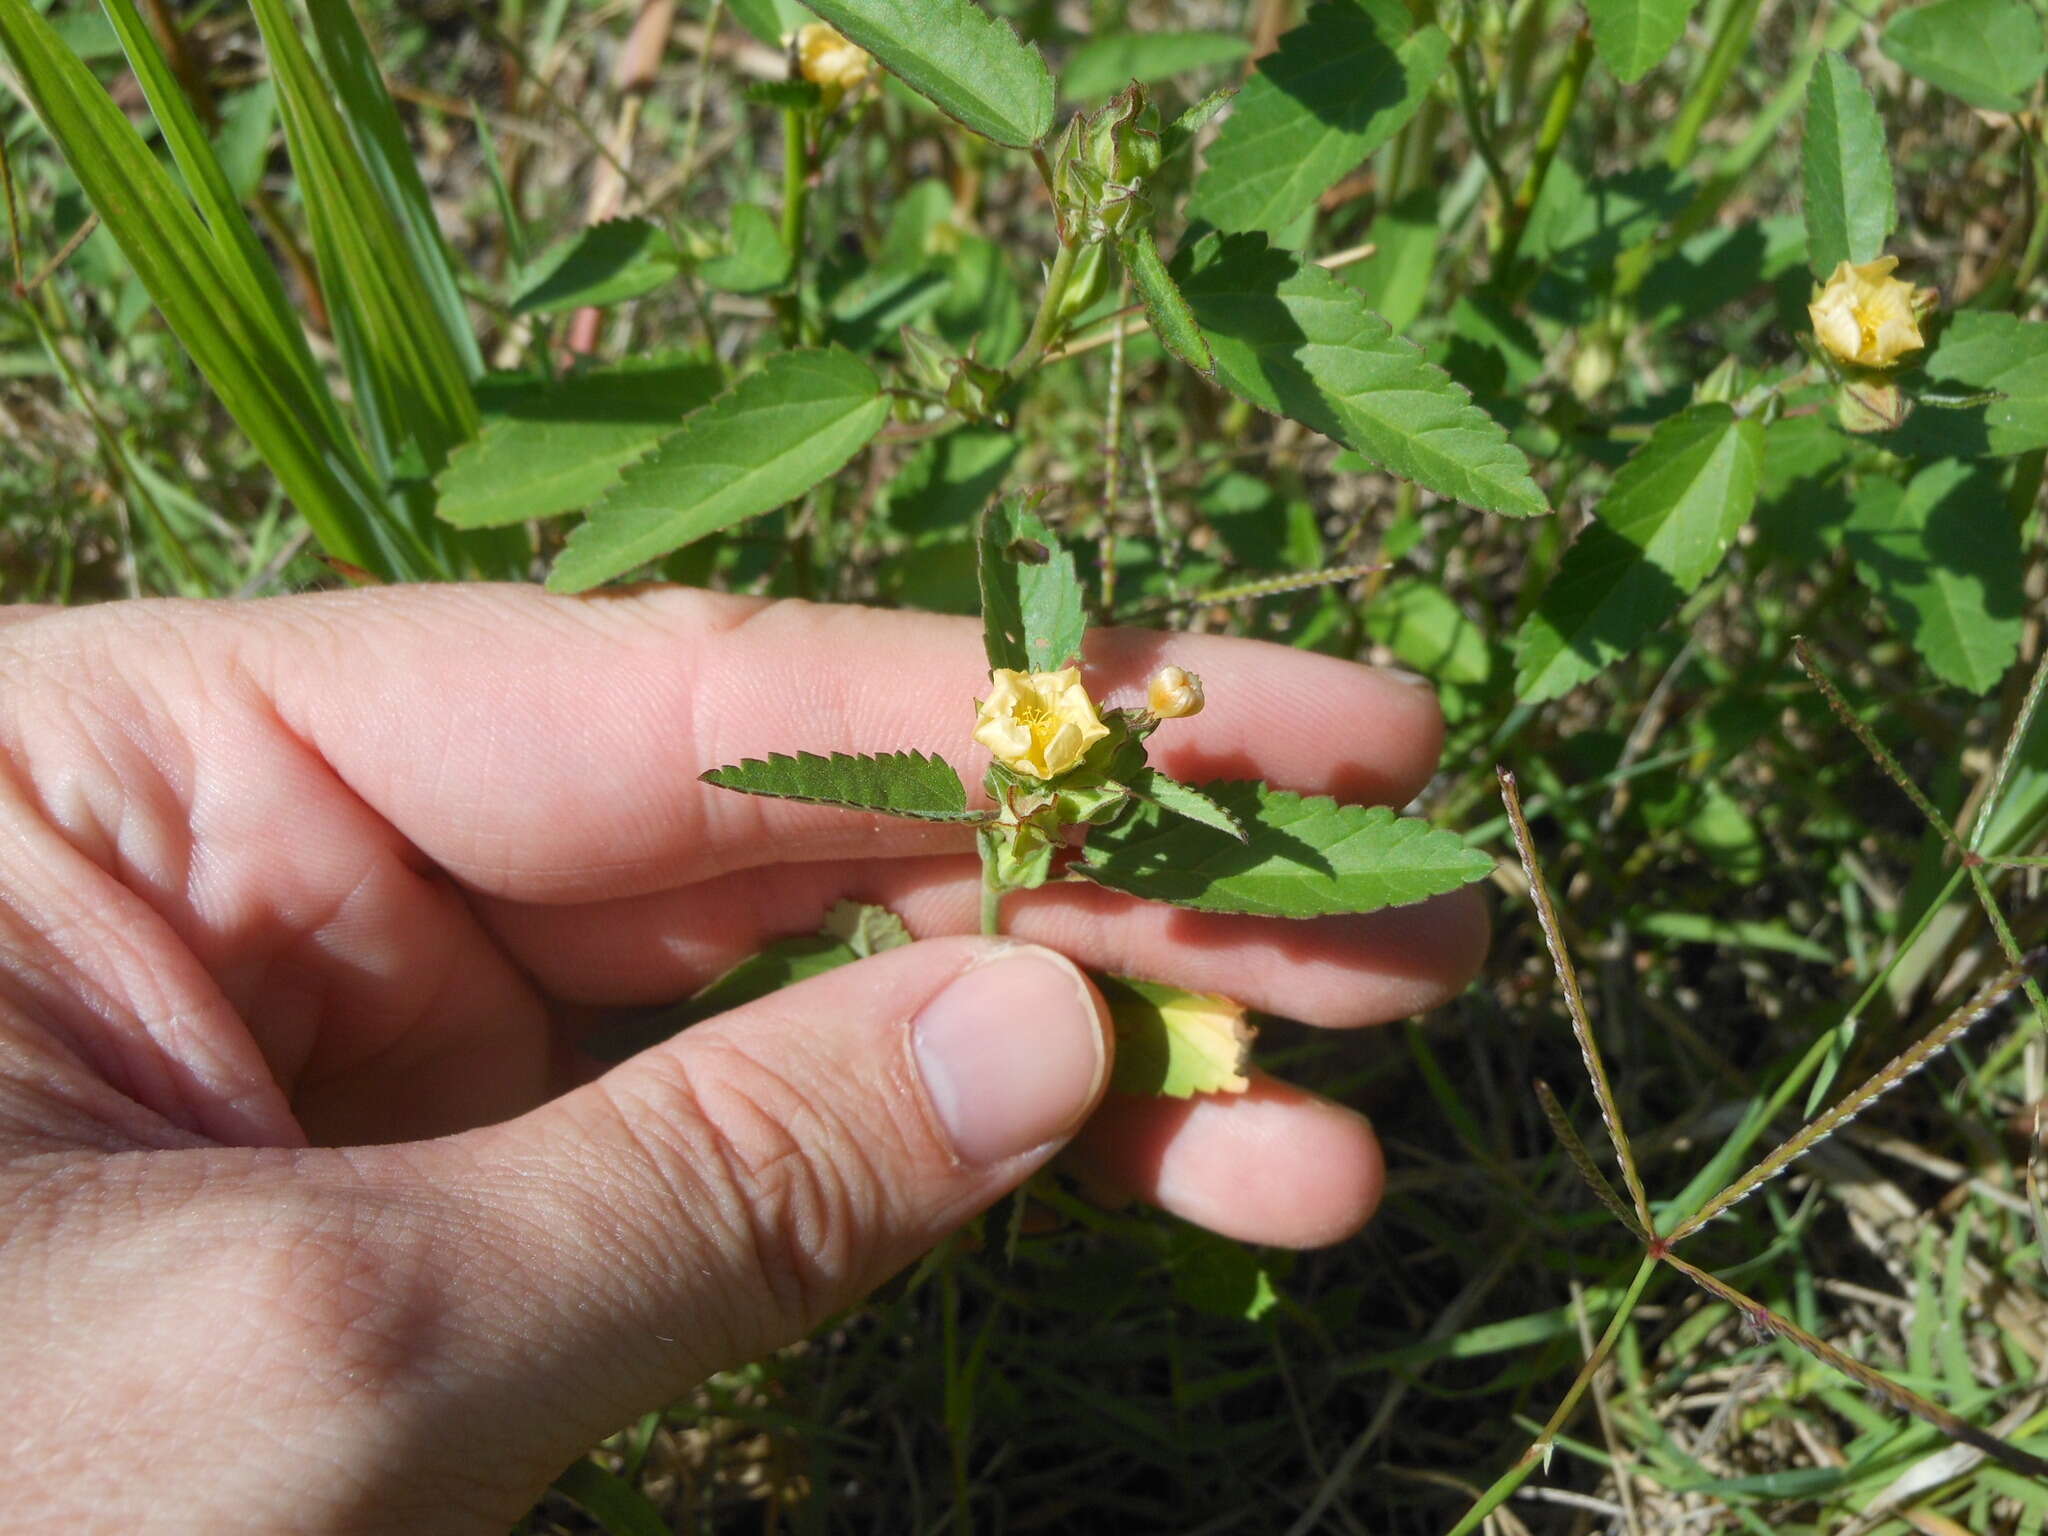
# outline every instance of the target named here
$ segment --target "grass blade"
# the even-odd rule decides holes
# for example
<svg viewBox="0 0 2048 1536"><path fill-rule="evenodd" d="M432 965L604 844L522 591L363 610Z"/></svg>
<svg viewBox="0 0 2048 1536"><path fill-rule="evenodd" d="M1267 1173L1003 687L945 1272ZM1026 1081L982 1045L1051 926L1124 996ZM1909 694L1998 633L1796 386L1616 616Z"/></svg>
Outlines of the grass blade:
<svg viewBox="0 0 2048 1536"><path fill-rule="evenodd" d="M1601 1201L1633 1236L1647 1244L1651 1239L1636 1216L1598 1168L1587 1146L1571 1124L1554 1092L1545 1080L1537 1079L1533 1086L1544 1113L1577 1171Z"/></svg>

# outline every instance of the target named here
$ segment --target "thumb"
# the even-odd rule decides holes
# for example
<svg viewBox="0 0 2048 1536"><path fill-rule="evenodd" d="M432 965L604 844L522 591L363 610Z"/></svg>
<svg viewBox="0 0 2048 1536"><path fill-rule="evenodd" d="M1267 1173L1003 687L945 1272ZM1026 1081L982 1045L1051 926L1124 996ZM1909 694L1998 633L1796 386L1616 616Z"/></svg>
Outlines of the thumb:
<svg viewBox="0 0 2048 1536"><path fill-rule="evenodd" d="M414 1149L413 1169L482 1203L469 1229L516 1250L469 1269L487 1275L465 1335L512 1349L505 1369L552 1374L551 1410L581 1419L571 1451L717 1370L779 1348L861 1297L1041 1166L1093 1108L1107 1080L1110 1038L1102 1002L1074 964L1049 950L994 938L918 942L814 978L695 1027L517 1121ZM430 1159L444 1154L462 1166L435 1170Z"/></svg>

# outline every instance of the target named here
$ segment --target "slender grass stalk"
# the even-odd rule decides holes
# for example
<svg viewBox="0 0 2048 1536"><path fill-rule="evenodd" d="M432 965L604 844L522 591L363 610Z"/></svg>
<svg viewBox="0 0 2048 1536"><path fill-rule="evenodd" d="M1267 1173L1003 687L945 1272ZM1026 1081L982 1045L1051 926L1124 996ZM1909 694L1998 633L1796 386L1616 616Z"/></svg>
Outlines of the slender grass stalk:
<svg viewBox="0 0 2048 1536"><path fill-rule="evenodd" d="M1529 165L1503 220L1500 239L1492 258L1492 271L1504 276L1513 265L1531 213L1542 190L1580 96L1593 53L1590 29L1582 25L1574 36L1564 64L1550 96Z"/></svg>

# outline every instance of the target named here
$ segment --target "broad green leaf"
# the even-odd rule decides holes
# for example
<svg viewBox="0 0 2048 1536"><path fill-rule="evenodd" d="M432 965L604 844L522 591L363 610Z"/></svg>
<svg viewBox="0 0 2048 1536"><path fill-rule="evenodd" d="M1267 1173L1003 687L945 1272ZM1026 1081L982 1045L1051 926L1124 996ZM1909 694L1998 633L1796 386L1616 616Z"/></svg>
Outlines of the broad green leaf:
<svg viewBox="0 0 2048 1536"><path fill-rule="evenodd" d="M1661 61L1684 32L1692 0L1585 0L1596 52L1609 69L1625 83L1634 83L1653 66Z"/></svg>
<svg viewBox="0 0 2048 1536"><path fill-rule="evenodd" d="M945 760L912 751L869 756L834 753L828 757L805 752L793 756L778 754L709 770L700 776L705 783L739 792L872 811L928 821L965 822L982 820L982 813L967 810L965 788L957 772Z"/></svg>
<svg viewBox="0 0 2048 1536"><path fill-rule="evenodd" d="M571 536L548 577L550 591L583 591L752 516L785 504L839 469L874 436L887 417L888 403L868 365L841 350L794 350L773 355L761 369L697 411L632 466Z"/></svg>
<svg viewBox="0 0 2048 1536"><path fill-rule="evenodd" d="M1087 100L1114 94L1134 80L1149 83L1197 69L1238 62L1250 52L1250 42L1240 34L1215 31L1172 31L1168 32L1125 32L1091 38L1072 52L1060 76L1060 94L1068 100Z"/></svg>
<svg viewBox="0 0 2048 1536"><path fill-rule="evenodd" d="M856 958L864 958L911 944L912 936L902 918L883 906L842 899L827 911L821 932L845 943Z"/></svg>
<svg viewBox="0 0 2048 1536"><path fill-rule="evenodd" d="M1200 791L1174 780L1155 769L1148 768L1130 778L1129 787L1141 800L1149 801L1175 814L1228 835L1240 843L1247 841L1248 834L1235 816Z"/></svg>
<svg viewBox="0 0 2048 1536"><path fill-rule="evenodd" d="M1438 193L1432 186L1412 191L1378 213L1368 231L1376 248L1372 256L1343 270L1339 280L1360 292L1396 333L1405 333L1424 309L1442 235L1438 219Z"/></svg>
<svg viewBox="0 0 2048 1536"><path fill-rule="evenodd" d="M372 474L317 369L273 266L243 215L181 90L128 0L114 0L109 8L182 172L187 193L144 143L124 112L25 0L0 0L0 41L18 84L139 279L228 411L250 438L326 551L381 574L418 577L433 571L431 556L386 514Z"/></svg>
<svg viewBox="0 0 2048 1536"><path fill-rule="evenodd" d="M1361 296L1328 273L1253 235L1210 237L1176 257L1174 272L1215 358L1217 379L1241 398L1323 432L1392 472L1448 498L1504 515L1536 515L1550 510L1522 453L1509 442L1503 428L1474 404L1467 393L1366 306Z"/></svg>
<svg viewBox="0 0 2048 1536"><path fill-rule="evenodd" d="M1808 239L1808 262L1815 275L1824 279L1843 261L1862 264L1879 256L1896 220L1892 178L1882 124L1874 104L1855 69L1838 54L1826 53L1819 60L1809 81L1803 155L1804 214Z"/></svg>
<svg viewBox="0 0 2048 1536"><path fill-rule="evenodd" d="M1904 488L1882 479L1863 485L1844 536L1860 579L1880 597L1894 623L1938 678L1981 695L1996 685L2015 660L2023 624L2023 558L2017 526L2005 503L1999 466L1943 460L1924 467Z"/></svg>
<svg viewBox="0 0 2048 1536"><path fill-rule="evenodd" d="M1072 554L1032 508L1035 500L1015 494L994 504L984 513L978 537L978 569L983 611L985 648L990 668L1035 672L1054 671L1080 658L1086 627L1085 597Z"/></svg>
<svg viewBox="0 0 2048 1536"><path fill-rule="evenodd" d="M1138 293L1154 336L1176 357L1199 372L1211 375L1215 363L1194 317L1160 255L1150 228L1140 228L1136 234L1122 243L1121 255Z"/></svg>
<svg viewBox="0 0 2048 1536"><path fill-rule="evenodd" d="M1449 54L1449 38L1435 25L1417 28L1397 0L1325 0L1311 9L1303 24L1287 33L1240 91L1232 115L1209 149L1190 204L1190 215L1226 231L1279 231L1403 126L1428 95Z"/></svg>
<svg viewBox="0 0 2048 1536"><path fill-rule="evenodd" d="M780 48L787 38L812 18L808 10L796 0L730 0L730 10L743 26L760 41L772 48Z"/></svg>
<svg viewBox="0 0 2048 1536"><path fill-rule="evenodd" d="M723 378L716 364L700 353L653 354L571 376L551 387L519 398L475 440L455 452L438 481L438 515L460 527L498 526L583 509L615 483L620 472L680 425L687 414L717 393Z"/></svg>
<svg viewBox="0 0 2048 1536"><path fill-rule="evenodd" d="M1111 1088L1123 1094L1187 1098L1200 1093L1243 1093L1250 1085L1244 1070L1257 1032L1246 1021L1244 1008L1226 998L1133 978L1105 975L1095 978L1110 1011L1116 1046Z"/></svg>
<svg viewBox="0 0 2048 1536"><path fill-rule="evenodd" d="M618 218L587 227L565 245L541 257L541 269L528 278L510 306L512 314L549 314L587 306L603 306L642 296L672 281L682 269L682 258L669 236L649 219Z"/></svg>
<svg viewBox="0 0 2048 1536"><path fill-rule="evenodd" d="M1992 392L2000 398L1962 408L1921 405L1900 431L1883 441L1895 451L1923 457L1947 456L1970 457L2013 455L2048 446L2048 323L2024 320L2007 313L1964 310L1951 315L1923 367L1929 390L1960 397Z"/></svg>
<svg viewBox="0 0 2048 1536"><path fill-rule="evenodd" d="M1666 420L1622 467L1591 522L1582 531L1517 638L1517 694L1527 702L1557 697L1635 647L1717 566L1753 506L1762 462L1763 430L1755 420L1739 420L1725 404L1695 406Z"/></svg>
<svg viewBox="0 0 2048 1536"><path fill-rule="evenodd" d="M965 126L1002 145L1026 149L1041 140L1053 125L1054 91L1051 75L1037 50L1019 40L1010 27L967 0L806 0L808 7L874 56L882 65Z"/></svg>
<svg viewBox="0 0 2048 1536"><path fill-rule="evenodd" d="M1880 49L1901 67L1974 107L2009 113L2022 111L2027 94L2048 68L2041 14L2025 0L1937 0L1895 12L1881 34Z"/></svg>
<svg viewBox="0 0 2048 1536"><path fill-rule="evenodd" d="M1403 665L1438 682L1461 686L1479 686L1486 682L1492 671L1492 655L1485 633L1438 584L1413 577L1393 580L1366 600L1363 616L1368 634L1389 647Z"/></svg>
<svg viewBox="0 0 2048 1536"><path fill-rule="evenodd" d="M1239 821L1248 832L1248 844L1157 807L1140 804L1113 825L1091 829L1082 859L1069 872L1142 898L1212 911L1295 918L1364 912L1413 903L1488 877L1494 861L1453 834L1418 819L1397 817L1391 808L1344 805L1325 797L1305 797L1254 782L1224 781L1201 786L1201 791Z"/></svg>
<svg viewBox="0 0 2048 1536"><path fill-rule="evenodd" d="M740 204L731 211L730 251L701 263L698 276L712 289L739 294L760 294L780 289L788 283L794 266L794 253L783 243L777 221L765 208L755 204Z"/></svg>

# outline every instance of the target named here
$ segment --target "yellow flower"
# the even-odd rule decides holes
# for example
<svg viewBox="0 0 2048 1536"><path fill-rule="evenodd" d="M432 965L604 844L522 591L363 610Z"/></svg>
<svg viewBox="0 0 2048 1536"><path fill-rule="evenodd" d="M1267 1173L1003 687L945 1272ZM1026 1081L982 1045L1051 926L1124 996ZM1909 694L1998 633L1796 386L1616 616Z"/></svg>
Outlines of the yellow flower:
<svg viewBox="0 0 2048 1536"><path fill-rule="evenodd" d="M1109 734L1079 677L1079 668L1070 666L1060 671L1028 674L1008 669L995 669L988 699L979 702L973 740L988 748L999 762L1016 771L1043 780L1052 780L1072 769L1092 745Z"/></svg>
<svg viewBox="0 0 2048 1536"><path fill-rule="evenodd" d="M846 92L864 83L872 72L873 62L871 56L826 23L810 23L800 28L794 37L798 69L802 78L821 87L826 108L834 106Z"/></svg>
<svg viewBox="0 0 2048 1536"><path fill-rule="evenodd" d="M1886 256L1864 264L1840 262L1808 309L1819 343L1839 361L1877 370L1891 367L1905 354L1925 346L1918 322L1921 298L1911 285L1890 275L1899 263L1896 257Z"/></svg>
<svg viewBox="0 0 2048 1536"><path fill-rule="evenodd" d="M1183 718L1200 712L1206 702L1200 678L1173 664L1162 668L1153 675L1148 684L1148 709L1159 719Z"/></svg>

